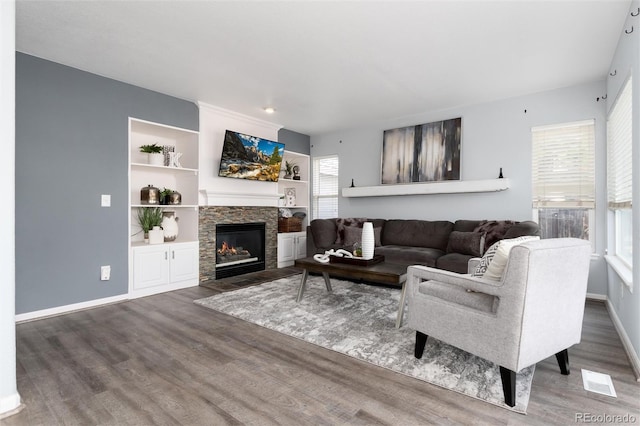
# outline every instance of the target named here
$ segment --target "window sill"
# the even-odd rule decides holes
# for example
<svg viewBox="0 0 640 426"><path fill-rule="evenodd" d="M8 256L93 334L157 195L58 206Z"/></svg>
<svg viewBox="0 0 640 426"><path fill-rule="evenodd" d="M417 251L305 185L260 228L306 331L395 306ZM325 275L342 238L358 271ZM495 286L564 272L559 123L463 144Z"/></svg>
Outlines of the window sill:
<svg viewBox="0 0 640 426"><path fill-rule="evenodd" d="M607 263L616 273L629 289L632 290L633 286L633 272L631 268L630 268L616 256L608 255L604 255L605 259Z"/></svg>

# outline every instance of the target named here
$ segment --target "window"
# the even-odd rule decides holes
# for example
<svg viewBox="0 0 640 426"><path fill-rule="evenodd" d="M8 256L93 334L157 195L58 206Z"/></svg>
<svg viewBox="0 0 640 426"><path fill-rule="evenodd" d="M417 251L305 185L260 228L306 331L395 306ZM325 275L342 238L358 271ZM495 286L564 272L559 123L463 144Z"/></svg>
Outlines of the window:
<svg viewBox="0 0 640 426"><path fill-rule="evenodd" d="M338 217L338 206L339 184L338 180L339 174L339 161L337 156L315 157L313 163L313 211L312 216L314 219L325 218L333 218Z"/></svg>
<svg viewBox="0 0 640 426"><path fill-rule="evenodd" d="M607 121L607 171L608 207L613 215L613 233L615 244L613 253L628 266L632 266L632 81L630 77L624 86L610 111Z"/></svg>
<svg viewBox="0 0 640 426"><path fill-rule="evenodd" d="M593 247L595 247L593 226L595 220L595 120L587 120L532 128L532 169L534 218L539 224L542 238L574 237L591 241Z"/></svg>

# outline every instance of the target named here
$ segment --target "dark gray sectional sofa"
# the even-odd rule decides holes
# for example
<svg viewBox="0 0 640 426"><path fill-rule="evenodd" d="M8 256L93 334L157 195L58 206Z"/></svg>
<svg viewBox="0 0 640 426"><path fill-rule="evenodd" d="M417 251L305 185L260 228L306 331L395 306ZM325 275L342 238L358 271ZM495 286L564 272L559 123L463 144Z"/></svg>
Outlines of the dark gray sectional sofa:
<svg viewBox="0 0 640 426"><path fill-rule="evenodd" d="M362 224L367 221L373 223L376 242L375 254L385 255L385 261L407 265L419 264L460 273L466 273L468 260L473 257L480 257L492 244L501 239L513 238L525 235L539 235L539 228L537 223L530 221L517 222L506 220L499 221L477 220L458 220L457 222L417 220L349 218L314 219L307 228L307 256L333 249L342 248L352 252L354 242L360 241Z"/></svg>

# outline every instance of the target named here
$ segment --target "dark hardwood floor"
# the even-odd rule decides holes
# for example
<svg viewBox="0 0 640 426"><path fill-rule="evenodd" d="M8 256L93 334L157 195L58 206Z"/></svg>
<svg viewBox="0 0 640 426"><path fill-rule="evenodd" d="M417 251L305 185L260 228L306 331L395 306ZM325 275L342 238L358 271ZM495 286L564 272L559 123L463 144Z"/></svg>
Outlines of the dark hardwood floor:
<svg viewBox="0 0 640 426"><path fill-rule="evenodd" d="M572 373L568 376L561 375L554 357L538 363L527 415L521 415L351 358L195 305L194 300L265 280L258 274L256 279L228 279L215 286L190 288L17 325L17 361L18 389L25 405L21 412L0 421L0 425L178 425L212 425L237 424L260 425L330 425L523 424L540 425L581 423L575 419L578 414L634 416L635 424L640 424L640 389L603 303L587 301L582 343L569 350ZM613 398L584 391L582 384L580 368L606 373L612 376L618 397Z"/></svg>

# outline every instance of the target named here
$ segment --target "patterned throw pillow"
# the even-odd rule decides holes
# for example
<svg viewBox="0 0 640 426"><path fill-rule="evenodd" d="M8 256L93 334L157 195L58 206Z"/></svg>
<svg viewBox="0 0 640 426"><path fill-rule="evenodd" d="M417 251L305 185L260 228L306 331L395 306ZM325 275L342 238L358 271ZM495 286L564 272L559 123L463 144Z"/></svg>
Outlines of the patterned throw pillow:
<svg viewBox="0 0 640 426"><path fill-rule="evenodd" d="M486 271L494 256L498 249L500 241L498 241L486 250L480 262L471 276L476 277L482 277Z"/></svg>
<svg viewBox="0 0 640 426"><path fill-rule="evenodd" d="M475 277L482 277L498 281L501 279L508 260L508 256L512 247L528 241L539 240L540 236L522 236L517 238L500 240L492 245L486 252L477 268L471 275Z"/></svg>

